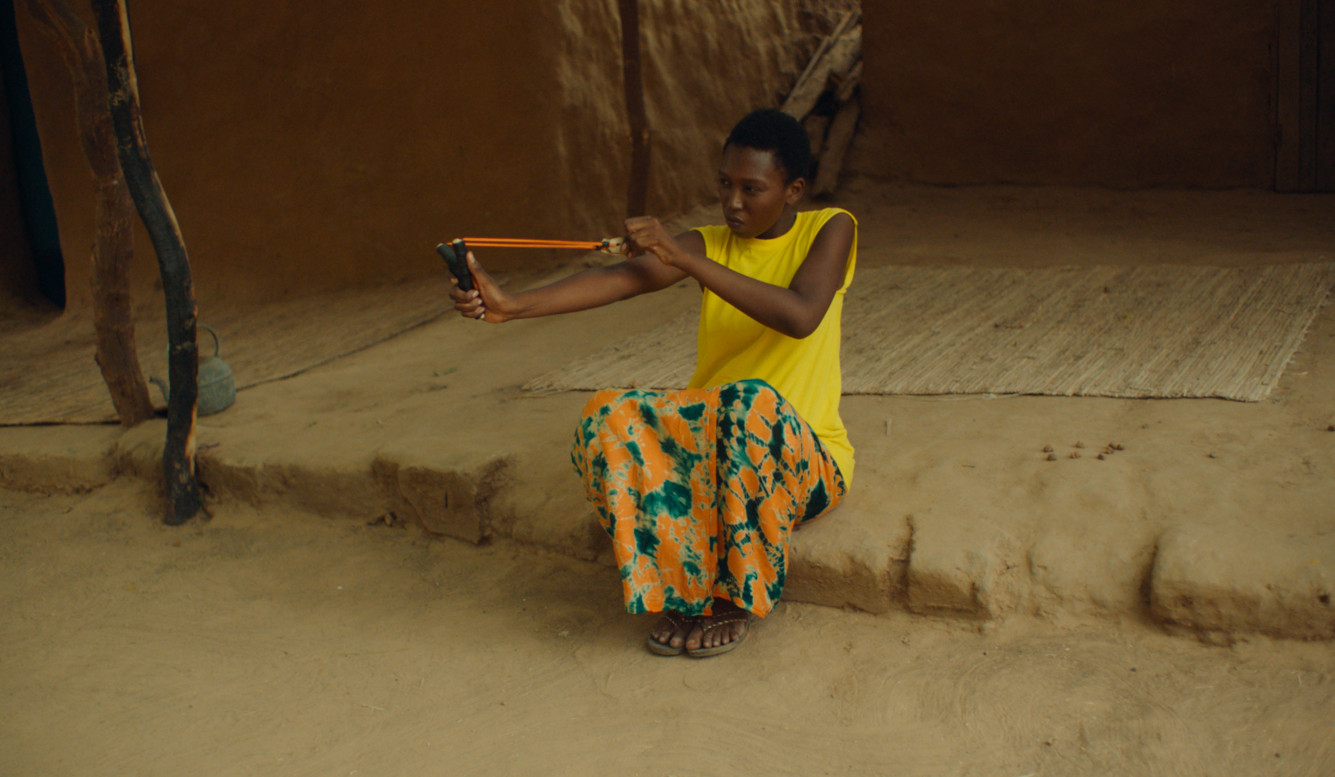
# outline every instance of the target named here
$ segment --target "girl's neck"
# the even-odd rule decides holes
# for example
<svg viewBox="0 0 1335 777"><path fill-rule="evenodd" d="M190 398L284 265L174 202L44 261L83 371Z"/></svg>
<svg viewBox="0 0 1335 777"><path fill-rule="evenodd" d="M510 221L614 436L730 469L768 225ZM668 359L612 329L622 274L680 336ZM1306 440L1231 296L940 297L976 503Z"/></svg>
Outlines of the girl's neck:
<svg viewBox="0 0 1335 777"><path fill-rule="evenodd" d="M795 223L796 215L791 206L785 208L784 212L772 226L761 234L757 235L757 239L772 239L780 237L787 233Z"/></svg>

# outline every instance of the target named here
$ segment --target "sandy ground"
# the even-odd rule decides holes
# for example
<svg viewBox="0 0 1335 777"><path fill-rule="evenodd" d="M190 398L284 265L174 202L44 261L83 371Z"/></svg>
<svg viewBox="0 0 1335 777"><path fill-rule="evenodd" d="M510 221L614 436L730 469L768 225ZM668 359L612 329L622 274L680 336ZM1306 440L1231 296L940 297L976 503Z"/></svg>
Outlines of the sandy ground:
<svg viewBox="0 0 1335 777"><path fill-rule="evenodd" d="M1328 775L1335 767L1335 645L1252 638L1224 648L1166 636L1150 625L1091 623L1069 628L1024 618L993 627L899 614L875 616L810 605L784 604L736 653L709 660L652 657L640 645L650 621L619 614L616 583L604 568L503 543L481 549L404 528L339 522L298 512L219 505L213 520L173 530L150 520L143 486L123 480L81 497L0 492L0 639L6 647L0 658L0 773L18 775L118 775L619 774L632 775L869 774L927 775Z"/></svg>

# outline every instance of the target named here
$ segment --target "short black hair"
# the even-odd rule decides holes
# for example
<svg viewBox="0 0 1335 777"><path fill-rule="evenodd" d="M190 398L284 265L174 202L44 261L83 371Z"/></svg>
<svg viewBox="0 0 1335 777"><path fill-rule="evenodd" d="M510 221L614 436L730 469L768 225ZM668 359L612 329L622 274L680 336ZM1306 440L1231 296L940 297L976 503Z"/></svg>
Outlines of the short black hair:
<svg viewBox="0 0 1335 777"><path fill-rule="evenodd" d="M735 146L771 152L784 173L785 183L807 177L811 163L811 148L809 138L801 123L791 115L775 109L761 109L748 114L735 125L724 144L725 151L729 146Z"/></svg>

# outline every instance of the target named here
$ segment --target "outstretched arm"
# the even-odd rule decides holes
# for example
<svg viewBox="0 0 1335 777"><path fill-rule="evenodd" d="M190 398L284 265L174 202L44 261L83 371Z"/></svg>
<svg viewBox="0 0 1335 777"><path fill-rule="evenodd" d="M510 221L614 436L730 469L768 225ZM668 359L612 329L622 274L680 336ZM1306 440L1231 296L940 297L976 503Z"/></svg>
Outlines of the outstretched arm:
<svg viewBox="0 0 1335 777"><path fill-rule="evenodd" d="M841 213L831 218L820 230L802 264L787 287L776 286L738 273L705 256L701 238L694 232L701 245L697 247L681 239L669 236L656 219L649 217L628 220L628 237L634 251L643 251L656 256L661 263L693 277L704 286L758 322L790 337L805 338L818 327L843 280L847 261L854 240L855 226L851 216Z"/></svg>
<svg viewBox="0 0 1335 777"><path fill-rule="evenodd" d="M463 316L498 324L513 319L539 317L593 308L667 287L687 277L685 272L662 262L651 255L636 256L612 265L587 269L542 287L511 295L501 289L470 252L468 256L469 268L473 276L475 289L471 291L459 290L456 282L450 293L456 308ZM692 231L677 236L674 241L703 253L704 243L701 235Z"/></svg>

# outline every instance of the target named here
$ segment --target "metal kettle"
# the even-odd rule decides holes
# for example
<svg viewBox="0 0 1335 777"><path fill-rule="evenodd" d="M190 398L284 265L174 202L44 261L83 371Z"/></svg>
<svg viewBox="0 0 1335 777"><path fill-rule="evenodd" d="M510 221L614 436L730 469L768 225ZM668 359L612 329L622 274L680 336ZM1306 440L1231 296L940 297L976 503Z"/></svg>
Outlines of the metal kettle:
<svg viewBox="0 0 1335 777"><path fill-rule="evenodd" d="M198 325L213 337L215 347L214 354L200 358L198 366L198 398L197 413L201 416L217 413L230 407L235 401L236 392L234 376L231 367L219 356L220 348L220 339L214 330L204 325ZM165 400L170 402L169 388L168 383L159 377L153 376L148 380L158 386Z"/></svg>

